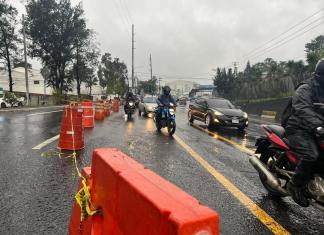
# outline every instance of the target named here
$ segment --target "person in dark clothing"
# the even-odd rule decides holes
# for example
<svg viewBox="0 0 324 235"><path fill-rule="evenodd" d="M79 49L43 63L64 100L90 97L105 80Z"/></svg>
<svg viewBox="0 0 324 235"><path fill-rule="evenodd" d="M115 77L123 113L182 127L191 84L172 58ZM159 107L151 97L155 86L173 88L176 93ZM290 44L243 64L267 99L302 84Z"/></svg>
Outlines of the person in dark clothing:
<svg viewBox="0 0 324 235"><path fill-rule="evenodd" d="M162 89L162 94L158 97L157 101L158 107L157 115L156 117L158 121L161 118L162 108L166 106L169 106L171 102L172 103L175 105L176 105L176 103L174 99L170 93L171 92L171 88L168 86L164 86Z"/></svg>
<svg viewBox="0 0 324 235"><path fill-rule="evenodd" d="M133 95L132 91L128 91L130 92L127 92L126 99L126 103L125 101L124 107L125 113L126 111L126 109L129 101L130 103L130 101L134 102L135 105L135 99L136 101L134 94Z"/></svg>
<svg viewBox="0 0 324 235"><path fill-rule="evenodd" d="M286 130L286 137L288 140L292 149L300 159L300 161L295 170L295 174L287 185L287 189L296 203L304 207L309 206L309 201L306 195L306 191L305 189L306 185L313 175L313 169L319 157L319 151L316 142L316 134L323 130L324 122L324 117L316 112L313 103L324 103L324 58L317 63L313 77L300 85L297 89L295 94L292 99L292 113L287 121Z"/></svg>

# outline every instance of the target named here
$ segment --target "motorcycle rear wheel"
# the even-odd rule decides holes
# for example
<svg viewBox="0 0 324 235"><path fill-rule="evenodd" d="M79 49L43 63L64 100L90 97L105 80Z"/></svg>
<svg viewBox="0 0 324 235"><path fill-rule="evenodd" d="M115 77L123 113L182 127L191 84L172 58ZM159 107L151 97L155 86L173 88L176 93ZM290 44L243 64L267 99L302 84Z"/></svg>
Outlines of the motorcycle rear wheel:
<svg viewBox="0 0 324 235"><path fill-rule="evenodd" d="M260 178L262 184L268 192L268 193L271 197L280 198L286 196L279 191L273 188L269 185L268 184L266 178L261 174L259 174L259 178ZM275 152L273 150L269 149L261 153L260 159L267 167L269 170L268 166L268 162L275 154Z"/></svg>

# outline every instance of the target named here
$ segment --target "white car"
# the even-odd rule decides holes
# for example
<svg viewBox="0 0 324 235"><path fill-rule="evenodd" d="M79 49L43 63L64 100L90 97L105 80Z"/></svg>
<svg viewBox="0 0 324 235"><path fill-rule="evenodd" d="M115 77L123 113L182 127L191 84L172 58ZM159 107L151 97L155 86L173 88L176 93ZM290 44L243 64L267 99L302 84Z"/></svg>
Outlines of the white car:
<svg viewBox="0 0 324 235"><path fill-rule="evenodd" d="M156 104L157 97L151 96L145 96L142 101L139 102L138 109L139 115L144 114L144 116L150 116L148 115L154 113L154 111L157 106L157 102Z"/></svg>
<svg viewBox="0 0 324 235"><path fill-rule="evenodd" d="M23 97L16 97L17 102L16 103L12 105L12 107L22 107L25 103L25 98ZM11 104L5 101L4 96L3 94L1 97L0 95L0 108L4 108L11 107L11 105Z"/></svg>

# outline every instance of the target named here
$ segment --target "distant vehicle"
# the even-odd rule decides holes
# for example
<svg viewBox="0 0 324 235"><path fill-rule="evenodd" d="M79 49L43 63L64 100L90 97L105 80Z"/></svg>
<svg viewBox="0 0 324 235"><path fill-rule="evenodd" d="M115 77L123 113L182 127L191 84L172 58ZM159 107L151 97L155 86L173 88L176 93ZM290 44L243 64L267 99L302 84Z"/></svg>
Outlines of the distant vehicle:
<svg viewBox="0 0 324 235"><path fill-rule="evenodd" d="M132 101L128 101L125 105L125 114L127 115L127 119L130 120L132 118L132 114L134 114L136 106L135 108L135 102Z"/></svg>
<svg viewBox="0 0 324 235"><path fill-rule="evenodd" d="M155 110L156 106L157 108L157 102L156 104L157 97L151 96L145 96L142 101L140 101L138 105L138 109L139 115L144 114L144 116L148 116L148 114L153 114Z"/></svg>
<svg viewBox="0 0 324 235"><path fill-rule="evenodd" d="M236 108L231 102L225 99L219 98L206 98L198 97L194 102L189 104L188 117L189 122L193 123L194 120L198 120L206 123L207 127L210 128L214 126L221 126L236 127L242 131L248 126L248 115L240 109Z"/></svg>
<svg viewBox="0 0 324 235"><path fill-rule="evenodd" d="M161 110L161 116L159 120L155 117L158 117L155 115L154 119L156 126L157 130L160 131L162 127L163 128L167 128L169 135L172 136L175 132L176 128L175 115L175 104L171 103L167 106L163 106Z"/></svg>
<svg viewBox="0 0 324 235"><path fill-rule="evenodd" d="M4 94L2 95L0 95L0 108L15 107L20 107L24 106L25 102L25 98L23 97L19 97L19 98L14 95L13 93L13 95L15 98L16 102L12 105L9 103L5 101L5 99Z"/></svg>
<svg viewBox="0 0 324 235"><path fill-rule="evenodd" d="M180 97L178 103L180 105L184 105L184 107L187 103L188 98L186 97Z"/></svg>

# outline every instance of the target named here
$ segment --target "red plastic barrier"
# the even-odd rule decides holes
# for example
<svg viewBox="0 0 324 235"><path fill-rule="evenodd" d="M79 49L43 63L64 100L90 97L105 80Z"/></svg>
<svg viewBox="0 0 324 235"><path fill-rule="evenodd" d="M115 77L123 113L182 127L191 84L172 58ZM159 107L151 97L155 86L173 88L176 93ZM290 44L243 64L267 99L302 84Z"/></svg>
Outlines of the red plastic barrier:
<svg viewBox="0 0 324 235"><path fill-rule="evenodd" d="M103 215L95 215L92 219L91 234L140 235L146 234L151 235L215 235L219 235L219 218L217 213L210 209L199 204L199 201L186 193L179 188L159 176L116 149L96 149L93 154L91 179L92 179L91 197L94 207L102 209ZM73 231L70 230L70 234L78 234Z"/></svg>
<svg viewBox="0 0 324 235"><path fill-rule="evenodd" d="M69 229L69 234L85 235L90 234L91 234L92 221L92 217L86 217L86 218L82 223L80 228L80 222L81 210L79 205L78 205L75 200L73 206L72 211L72 215L75 215L70 218ZM84 167L81 172L82 176L86 178L87 180L87 185L90 185L91 188L91 181L90 177L91 173L91 167ZM82 185L81 181L80 180L78 191L81 189Z"/></svg>
<svg viewBox="0 0 324 235"><path fill-rule="evenodd" d="M62 114L62 121L59 140L58 147L59 149L64 150L79 150L84 148L84 139L83 116L83 111L81 107L77 106L66 106Z"/></svg>
<svg viewBox="0 0 324 235"><path fill-rule="evenodd" d="M94 117L93 106L93 102L89 100L85 100L81 102L81 105L83 109L83 115L84 121L83 123L85 128L90 128L94 127Z"/></svg>

